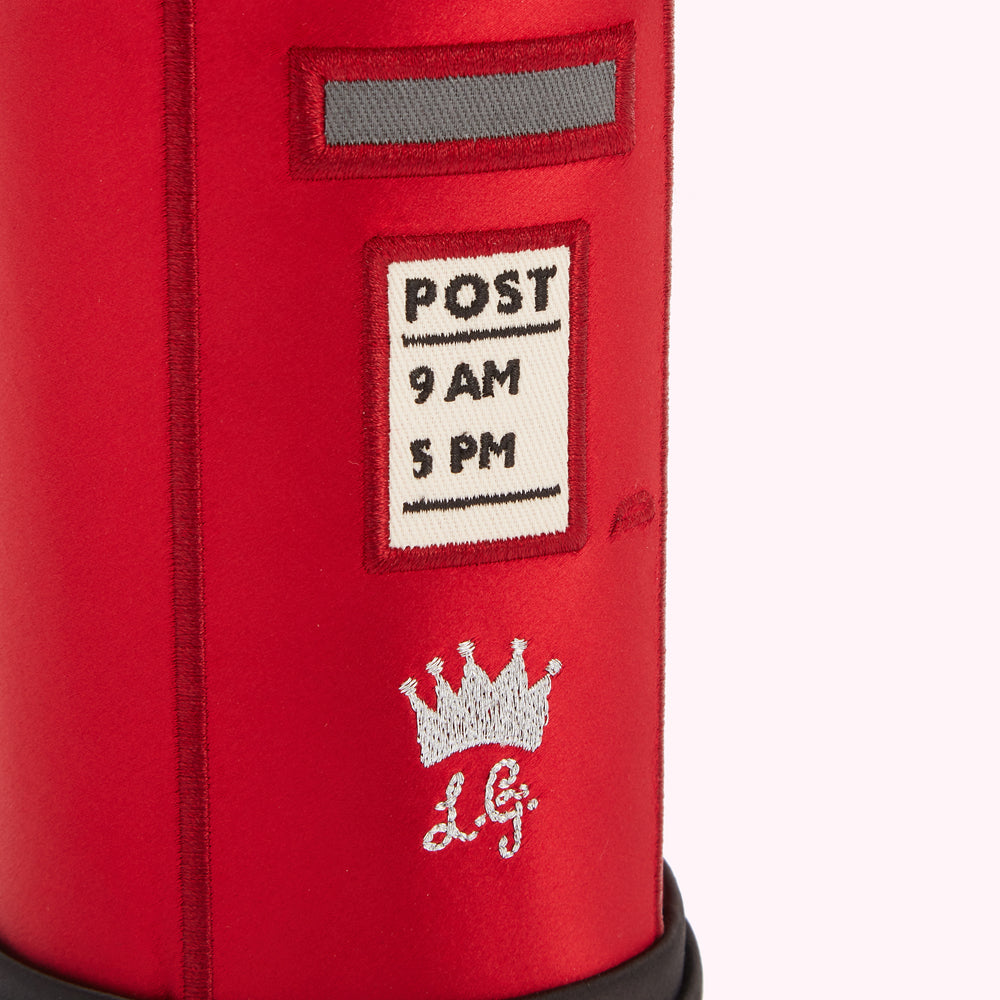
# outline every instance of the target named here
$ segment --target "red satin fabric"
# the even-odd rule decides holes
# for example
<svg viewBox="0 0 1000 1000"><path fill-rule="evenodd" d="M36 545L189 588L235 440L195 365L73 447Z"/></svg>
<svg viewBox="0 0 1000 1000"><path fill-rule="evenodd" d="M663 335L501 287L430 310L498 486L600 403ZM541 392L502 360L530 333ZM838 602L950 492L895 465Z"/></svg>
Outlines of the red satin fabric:
<svg viewBox="0 0 1000 1000"><path fill-rule="evenodd" d="M209 808L212 990L222 1000L309 995L494 1000L582 980L647 948L660 932L662 557L666 196L664 9L646 0L570 1L514 6L491 3L216 0L196 6L200 439ZM4 123L0 208L0 943L34 965L95 987L145 999L184 994L178 813L166 330L162 26L159 4L5 2L0 10L0 120ZM586 418L588 542L577 552L473 566L374 574L364 569L363 247L371 238L540 226L582 219L590 226ZM410 46L566 36L627 22L636 24L636 145L628 155L522 170L433 177L300 181L288 173L288 51L295 46ZM558 657L544 742L534 753L479 747L426 769L420 763L412 710L397 689L411 675L433 699L423 664L440 655L454 687L462 678L458 642L475 639L477 662L495 677L521 637L532 682ZM454 771L467 775L458 820L470 829L492 764L513 755L541 805L526 817L523 850L506 860L487 837L431 854L420 847ZM639 490L649 491L658 516L616 531L616 510Z"/></svg>

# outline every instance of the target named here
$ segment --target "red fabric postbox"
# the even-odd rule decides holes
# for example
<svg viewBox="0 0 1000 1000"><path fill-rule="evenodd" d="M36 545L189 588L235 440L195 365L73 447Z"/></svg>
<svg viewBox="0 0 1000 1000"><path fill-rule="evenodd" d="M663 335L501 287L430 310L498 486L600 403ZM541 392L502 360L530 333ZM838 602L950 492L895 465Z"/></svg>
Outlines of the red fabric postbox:
<svg viewBox="0 0 1000 1000"><path fill-rule="evenodd" d="M671 7L645 0L559 0L544 4L201 0L146 2L5 0L0 13L0 939L0 996L81 999L85 988L137 1000L277 1000L286 996L498 1000L554 990L557 997L699 997L697 954L662 856L663 566Z"/></svg>

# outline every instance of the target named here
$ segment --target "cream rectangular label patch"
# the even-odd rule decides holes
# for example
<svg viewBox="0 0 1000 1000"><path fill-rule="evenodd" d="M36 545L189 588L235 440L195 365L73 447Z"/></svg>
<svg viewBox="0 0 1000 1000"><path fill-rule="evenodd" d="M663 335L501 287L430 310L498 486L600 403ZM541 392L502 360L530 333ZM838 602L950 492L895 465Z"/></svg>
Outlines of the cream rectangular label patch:
<svg viewBox="0 0 1000 1000"><path fill-rule="evenodd" d="M371 510L382 568L404 568L415 554L417 566L483 561L579 548L584 497L582 425L585 303L585 244L579 224L505 234L463 234L452 239L429 238L422 253L420 240L382 241L369 276L374 295L384 295L384 312L376 318L370 367L381 397L373 401L385 420L372 451L379 479L372 493L383 509ZM475 252L480 241L492 252Z"/></svg>

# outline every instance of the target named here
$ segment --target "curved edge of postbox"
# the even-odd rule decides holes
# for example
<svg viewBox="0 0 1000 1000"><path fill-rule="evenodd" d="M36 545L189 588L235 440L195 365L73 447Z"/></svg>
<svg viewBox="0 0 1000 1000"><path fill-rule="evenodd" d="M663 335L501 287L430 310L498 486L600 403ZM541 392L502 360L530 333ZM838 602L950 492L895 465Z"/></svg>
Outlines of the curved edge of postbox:
<svg viewBox="0 0 1000 1000"><path fill-rule="evenodd" d="M664 865L664 920L666 932L652 947L625 963L589 979L535 994L522 1000L702 1000L702 971L699 950L693 933L685 918L679 891L669 867ZM29 966L0 950L0 1000L129 1000L56 978Z"/></svg>

